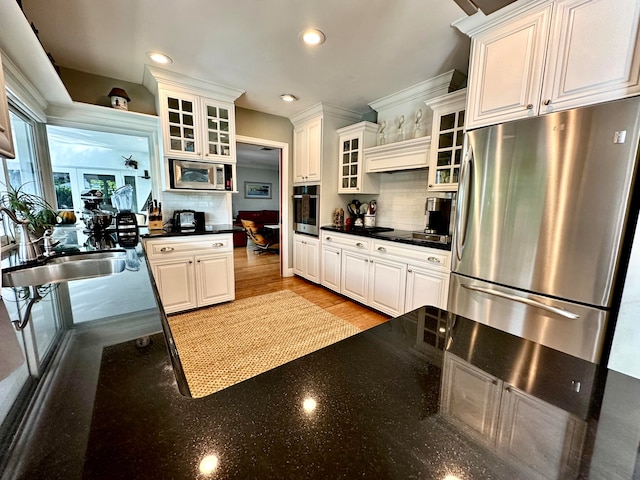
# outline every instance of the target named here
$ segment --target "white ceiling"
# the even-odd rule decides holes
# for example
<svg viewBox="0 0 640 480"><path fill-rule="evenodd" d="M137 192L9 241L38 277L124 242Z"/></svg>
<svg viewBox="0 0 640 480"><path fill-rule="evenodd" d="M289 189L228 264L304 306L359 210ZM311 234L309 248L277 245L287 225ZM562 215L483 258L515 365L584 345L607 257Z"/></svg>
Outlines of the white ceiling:
<svg viewBox="0 0 640 480"><path fill-rule="evenodd" d="M174 63L164 68L192 77L244 90L236 104L241 107L288 117L322 101L363 113L370 112L369 103L454 68L467 73L469 40L449 24L466 15L453 0L112 0L23 0L23 8L28 20L34 23L46 51L50 52L58 65L85 72L141 84L148 51L160 50L172 57ZM308 26L318 28L326 34L326 44L313 48L303 45L297 35ZM291 93L300 98L298 102L287 104L279 99L281 93Z"/></svg>

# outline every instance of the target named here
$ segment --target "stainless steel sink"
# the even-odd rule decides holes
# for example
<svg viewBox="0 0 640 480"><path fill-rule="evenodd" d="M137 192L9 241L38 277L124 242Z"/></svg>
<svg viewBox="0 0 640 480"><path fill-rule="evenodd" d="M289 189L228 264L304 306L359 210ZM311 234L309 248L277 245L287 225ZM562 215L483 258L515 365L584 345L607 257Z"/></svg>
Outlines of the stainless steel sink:
<svg viewBox="0 0 640 480"><path fill-rule="evenodd" d="M44 264L26 268L2 272L2 287L25 287L72 281L109 275L122 272L125 268L126 253L122 250L115 251L100 251L49 257Z"/></svg>

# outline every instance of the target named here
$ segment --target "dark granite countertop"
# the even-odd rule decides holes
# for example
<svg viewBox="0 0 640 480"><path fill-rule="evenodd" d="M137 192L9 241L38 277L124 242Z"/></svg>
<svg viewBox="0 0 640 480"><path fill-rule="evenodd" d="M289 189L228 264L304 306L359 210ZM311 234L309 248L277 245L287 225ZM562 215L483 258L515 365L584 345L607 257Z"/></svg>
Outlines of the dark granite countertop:
<svg viewBox="0 0 640 480"><path fill-rule="evenodd" d="M141 234L141 238L145 239L146 238L171 237L186 236L216 234L224 234L245 231L240 227L227 224L218 224L214 225L207 225L205 230L184 231L164 230L150 230L146 233Z"/></svg>
<svg viewBox="0 0 640 480"><path fill-rule="evenodd" d="M341 479L511 479L544 478L639 479L638 442L640 435L640 381L431 307L424 307L209 396L195 400L179 394L162 334L155 335L150 346L137 348L134 341L105 348L85 464L84 478ZM503 400L491 402L487 392L496 387ZM306 411L302 403L311 397L316 408ZM483 434L466 425L484 428ZM433 345L446 345L446 352ZM211 473L203 473L205 462Z"/></svg>
<svg viewBox="0 0 640 480"><path fill-rule="evenodd" d="M389 231L381 231L379 227L370 228L358 227L353 227L349 229L342 227L336 227L330 225L326 226L322 226L321 230L373 238L412 245L451 251L451 243L443 243L416 239L412 238L412 231L392 229Z"/></svg>

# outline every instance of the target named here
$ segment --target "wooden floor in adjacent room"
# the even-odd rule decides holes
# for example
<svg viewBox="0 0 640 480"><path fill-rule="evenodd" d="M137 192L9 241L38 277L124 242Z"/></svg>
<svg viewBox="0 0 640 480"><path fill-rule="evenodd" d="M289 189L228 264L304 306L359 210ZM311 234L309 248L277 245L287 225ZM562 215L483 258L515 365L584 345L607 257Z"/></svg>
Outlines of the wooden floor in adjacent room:
<svg viewBox="0 0 640 480"><path fill-rule="evenodd" d="M234 249L236 300L240 299L287 289L292 291L312 302L324 309L363 330L380 324L390 317L374 311L348 299L328 289L305 280L296 276L290 277L280 277L280 256L270 253L255 254L251 247L245 248L239 247Z"/></svg>

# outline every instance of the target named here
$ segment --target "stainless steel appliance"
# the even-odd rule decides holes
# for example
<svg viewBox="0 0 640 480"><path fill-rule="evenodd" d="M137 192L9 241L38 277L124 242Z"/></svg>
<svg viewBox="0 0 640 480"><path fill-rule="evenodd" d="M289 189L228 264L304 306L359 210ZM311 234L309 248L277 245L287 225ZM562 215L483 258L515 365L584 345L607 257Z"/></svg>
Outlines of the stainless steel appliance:
<svg viewBox="0 0 640 480"><path fill-rule="evenodd" d="M115 240L112 234L113 232L112 226L113 216L111 212L102 209L102 205L104 200L104 195L102 191L95 189L92 189L81 192L81 199L84 203L84 207L82 217L86 227L83 232L89 234L85 245L90 248L101 249L113 248L115 245Z"/></svg>
<svg viewBox="0 0 640 480"><path fill-rule="evenodd" d="M468 151L463 162L457 206L452 273L448 307L452 312L595 363L601 361L621 254L621 248L631 206L630 195L636 173L640 124L640 97L478 129L468 133Z"/></svg>
<svg viewBox="0 0 640 480"><path fill-rule="evenodd" d="M119 246L126 248L133 248L138 244L139 240L138 224L136 214L132 211L134 206L134 194L132 185L124 185L114 191L111 199L112 205L119 211L116 215L116 231Z"/></svg>
<svg viewBox="0 0 640 480"><path fill-rule="evenodd" d="M232 190L232 165L228 164L217 164L200 161L190 161L174 159L170 159L170 168L169 168L171 188L178 189L207 190Z"/></svg>
<svg viewBox="0 0 640 480"><path fill-rule="evenodd" d="M197 212L193 210L184 209L186 210L180 210L174 211L173 218L173 228L177 231L204 231L204 212Z"/></svg>
<svg viewBox="0 0 640 480"><path fill-rule="evenodd" d="M294 187L293 203L294 221L294 231L300 233L305 233L317 236L319 232L319 186L315 185L301 186Z"/></svg>
<svg viewBox="0 0 640 480"><path fill-rule="evenodd" d="M444 237L441 241L447 242L450 241L450 237L452 198L432 197L427 197L425 206L426 222L424 233Z"/></svg>

